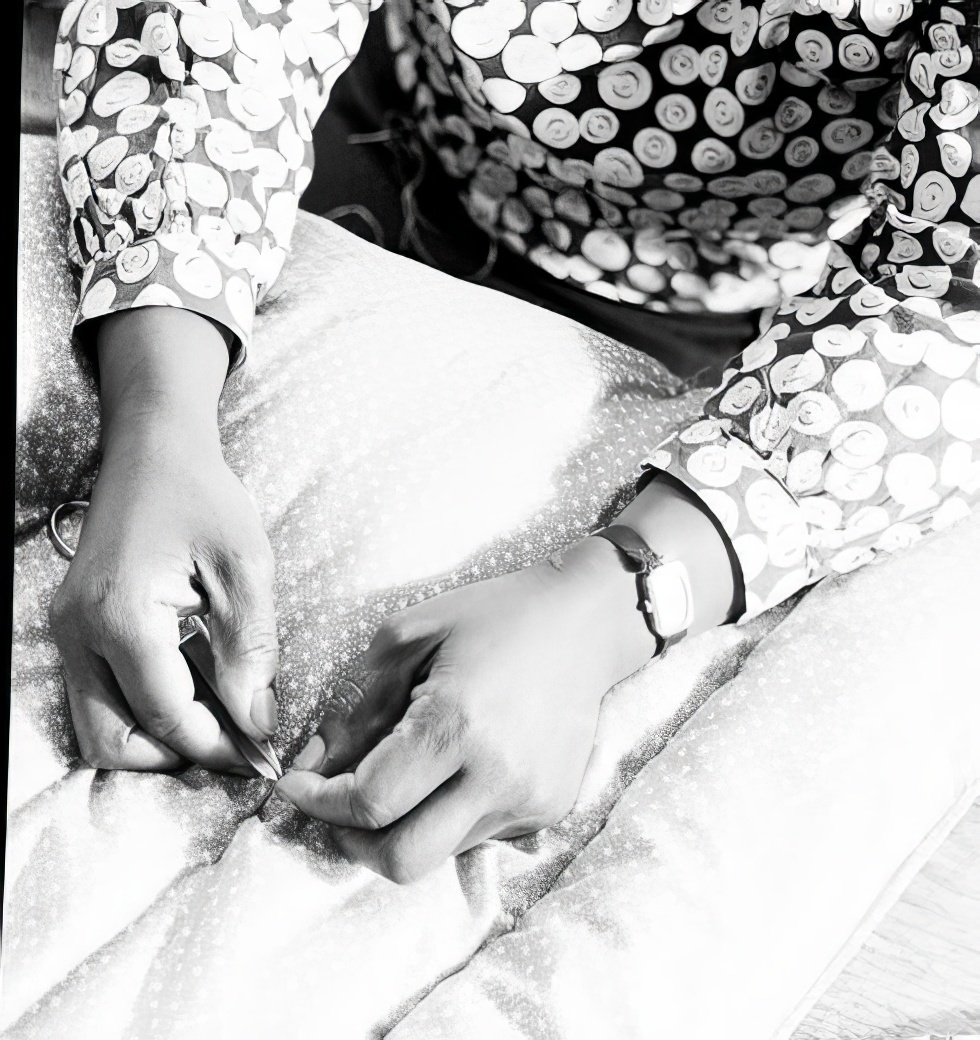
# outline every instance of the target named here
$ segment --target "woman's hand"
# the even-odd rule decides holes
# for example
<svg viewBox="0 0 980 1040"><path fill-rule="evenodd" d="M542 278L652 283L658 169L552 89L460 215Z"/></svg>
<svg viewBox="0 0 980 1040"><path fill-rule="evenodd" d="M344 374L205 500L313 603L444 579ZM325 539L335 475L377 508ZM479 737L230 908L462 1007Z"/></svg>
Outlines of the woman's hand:
<svg viewBox="0 0 980 1040"><path fill-rule="evenodd" d="M488 838L518 836L558 822L573 806L592 750L600 702L607 689L648 661L656 646L637 609L634 579L621 566L615 548L602 539L586 539L565 553L558 566L547 563L457 589L392 615L382 626L367 652L355 704L333 709L276 790L308 814L338 826L334 833L345 853L391 879L406 882ZM354 772L337 773L360 760Z"/></svg>
<svg viewBox="0 0 980 1040"><path fill-rule="evenodd" d="M342 703L332 703L317 732L275 790L307 814L335 825L335 836L347 855L395 881L409 881L488 838L518 836L556 823L573 807L592 749L600 703L609 688L641 667L656 652L656 642L637 607L636 579L623 566L617 549L603 538L585 538L558 558L497 578L456 589L389 617L364 656L360 682ZM728 545L692 494L674 479L654 479L620 515L617 522L629 524L667 559L686 562L695 606L689 634L698 634L726 620L737 597Z"/></svg>
<svg viewBox="0 0 980 1040"><path fill-rule="evenodd" d="M271 551L254 503L222 458L215 413L228 362L227 348L216 327L198 315L166 307L152 307L115 315L104 321L98 334L103 413L103 458L76 554L50 609L53 632L64 662L69 701L82 758L97 768L172 769L187 760L217 769L253 774L209 710L194 698L194 683L178 645L178 618L208 610L218 685L224 702L240 727L260 740L275 733L277 713L272 685L278 662Z"/></svg>

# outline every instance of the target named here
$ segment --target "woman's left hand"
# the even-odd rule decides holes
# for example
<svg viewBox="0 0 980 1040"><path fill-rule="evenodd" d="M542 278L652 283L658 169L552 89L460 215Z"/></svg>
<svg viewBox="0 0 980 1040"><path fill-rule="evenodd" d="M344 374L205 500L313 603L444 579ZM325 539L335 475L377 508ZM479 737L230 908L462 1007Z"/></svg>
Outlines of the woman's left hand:
<svg viewBox="0 0 980 1040"><path fill-rule="evenodd" d="M344 853L394 881L406 882L424 875L448 858L493 837L512 837L553 825L567 814L574 804L593 747L600 702L608 689L644 664L655 651L654 641L637 609L634 579L621 565L616 549L603 539L587 538L567 550L557 565L548 562L450 591L388 617L363 658L363 682L355 687L355 702L333 707L292 768L277 785L277 793L311 816L335 825L335 836Z"/></svg>

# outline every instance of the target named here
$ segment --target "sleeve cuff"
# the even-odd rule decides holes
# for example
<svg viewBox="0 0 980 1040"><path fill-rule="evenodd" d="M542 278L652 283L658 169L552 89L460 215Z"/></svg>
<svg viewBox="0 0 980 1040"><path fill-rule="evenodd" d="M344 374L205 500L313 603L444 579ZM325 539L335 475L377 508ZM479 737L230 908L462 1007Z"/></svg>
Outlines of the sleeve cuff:
<svg viewBox="0 0 980 1040"><path fill-rule="evenodd" d="M129 309L147 306L172 306L195 312L218 324L229 333L229 372L243 364L250 343L255 313L255 294L248 271L230 266L192 236L161 235L134 243L115 254L93 260L84 267L79 293L79 302L72 323L72 333L80 344L89 346L86 326L91 320Z"/></svg>
<svg viewBox="0 0 980 1040"><path fill-rule="evenodd" d="M803 506L766 467L766 461L744 442L729 435L720 420L703 419L663 442L643 464L643 470L660 470L680 481L701 499L729 540L740 570L744 588L744 612L734 620L745 622L781 602L813 582L816 568L809 546L809 519Z"/></svg>

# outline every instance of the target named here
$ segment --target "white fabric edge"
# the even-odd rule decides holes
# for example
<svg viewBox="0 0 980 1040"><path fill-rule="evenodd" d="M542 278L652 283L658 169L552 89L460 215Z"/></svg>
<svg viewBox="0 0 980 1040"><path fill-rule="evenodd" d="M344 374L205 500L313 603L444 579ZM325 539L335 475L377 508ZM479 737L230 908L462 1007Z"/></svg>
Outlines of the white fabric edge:
<svg viewBox="0 0 980 1040"><path fill-rule="evenodd" d="M915 878L980 796L980 778L976 778L957 798L896 870L850 935L793 1010L771 1036L771 1040L789 1040L805 1019L892 908ZM972 1040L969 1036L960 1040Z"/></svg>

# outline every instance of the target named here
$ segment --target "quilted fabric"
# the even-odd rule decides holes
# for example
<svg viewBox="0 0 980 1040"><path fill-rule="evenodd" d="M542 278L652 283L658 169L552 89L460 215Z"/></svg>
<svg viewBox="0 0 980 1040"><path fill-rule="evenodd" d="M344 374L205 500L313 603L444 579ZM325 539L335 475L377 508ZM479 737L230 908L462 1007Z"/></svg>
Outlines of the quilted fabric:
<svg viewBox="0 0 980 1040"><path fill-rule="evenodd" d="M900 558L822 586L741 626L726 626L682 644L606 696L590 765L575 810L558 827L518 841L487 843L414 886L399 887L343 860L323 826L263 807L267 784L190 769L178 775L95 772L80 762L45 609L66 568L42 530L48 508L88 491L94 473L98 418L94 388L70 348L73 291L63 264L52 261L60 227L52 141L25 138L19 335L18 528L0 1030L8 1040L256 1040L271 1036L519 1038L706 1036L759 1040L776 1032L924 837L970 789L980 770L980 704L974 684L979 572L975 518L913 547ZM515 568L580 536L639 462L647 435L663 436L701 410L701 394L685 395L659 365L570 322L373 249L320 219L301 215L293 260L258 318L253 362L228 380L220 414L229 461L255 495L279 561L277 594L282 642L280 755L290 762L384 614L447 587ZM457 335L464 316L481 330L479 339ZM948 1007L951 1028L963 1009Z"/></svg>

